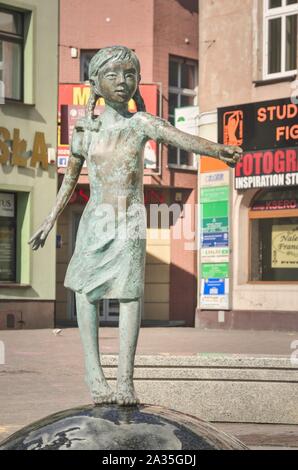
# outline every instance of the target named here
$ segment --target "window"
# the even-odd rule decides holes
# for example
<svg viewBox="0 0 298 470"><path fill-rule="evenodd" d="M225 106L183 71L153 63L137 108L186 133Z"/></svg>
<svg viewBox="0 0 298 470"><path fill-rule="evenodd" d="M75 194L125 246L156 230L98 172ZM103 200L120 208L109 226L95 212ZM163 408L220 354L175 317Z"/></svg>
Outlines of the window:
<svg viewBox="0 0 298 470"><path fill-rule="evenodd" d="M197 62L177 57L170 57L169 64L169 121L175 126L175 108L179 108L184 107L196 105L197 95ZM169 146L168 149L168 161L169 165L176 165L184 167L196 167L196 157L191 153Z"/></svg>
<svg viewBox="0 0 298 470"><path fill-rule="evenodd" d="M89 64L92 58L96 53L99 50L97 49L93 50L81 50L80 53L80 82L84 82L89 80Z"/></svg>
<svg viewBox="0 0 298 470"><path fill-rule="evenodd" d="M264 78L275 78L291 75L297 71L297 45L298 39L297 34L298 0L264 0L264 42Z"/></svg>
<svg viewBox="0 0 298 470"><path fill-rule="evenodd" d="M289 188L282 190L272 190L263 192L254 200L250 211L251 227L251 281L298 281L298 192L296 188Z"/></svg>
<svg viewBox="0 0 298 470"><path fill-rule="evenodd" d="M19 101L23 101L23 77L24 33L24 14L18 11L16 11L0 8L0 80L4 85L5 98Z"/></svg>
<svg viewBox="0 0 298 470"><path fill-rule="evenodd" d="M13 193L8 193L4 192L0 194L0 282L16 282L16 200L15 202L16 195Z"/></svg>

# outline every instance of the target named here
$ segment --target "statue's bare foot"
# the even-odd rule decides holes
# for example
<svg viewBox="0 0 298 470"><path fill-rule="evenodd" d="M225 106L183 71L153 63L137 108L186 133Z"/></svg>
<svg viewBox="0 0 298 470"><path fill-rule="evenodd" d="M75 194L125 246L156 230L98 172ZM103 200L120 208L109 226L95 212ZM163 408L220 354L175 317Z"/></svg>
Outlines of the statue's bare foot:
<svg viewBox="0 0 298 470"><path fill-rule="evenodd" d="M88 378L86 380L89 386L92 398L95 405L106 404L110 404L117 403L117 398L115 393L108 384L105 379L101 380L97 378L92 379Z"/></svg>
<svg viewBox="0 0 298 470"><path fill-rule="evenodd" d="M113 404L117 403L117 398L115 393L111 390L109 391L111 392L104 392L102 393L98 391L94 392L94 391L91 392L93 401L95 405L108 404Z"/></svg>
<svg viewBox="0 0 298 470"><path fill-rule="evenodd" d="M117 402L119 405L126 406L131 406L136 405L140 403L140 401L137 397L134 387L132 383L128 383L125 381L126 382L121 382L117 387Z"/></svg>

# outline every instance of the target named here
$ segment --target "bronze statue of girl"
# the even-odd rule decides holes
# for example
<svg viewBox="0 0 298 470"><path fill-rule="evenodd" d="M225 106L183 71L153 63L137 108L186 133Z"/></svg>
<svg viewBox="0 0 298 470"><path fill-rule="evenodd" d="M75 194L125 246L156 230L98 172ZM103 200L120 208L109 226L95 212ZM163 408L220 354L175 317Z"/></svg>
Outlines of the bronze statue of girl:
<svg viewBox="0 0 298 470"><path fill-rule="evenodd" d="M121 405L133 405L139 402L134 389L133 381L134 361L141 319L141 304L143 296L146 246L143 189L143 152L146 142L151 139L180 148L188 152L212 156L234 166L243 153L239 147L221 145L180 131L168 122L145 112L145 106L139 91L140 65L136 54L126 47L114 46L99 50L91 60L89 70L91 93L86 117L77 123L72 138L71 153L65 175L53 209L44 222L30 240L33 250L43 246L50 231L69 200L78 180L83 163L87 162L90 185L90 199L81 218L74 253L67 270L65 286L76 292L77 317L85 354L86 378L94 403L117 403ZM119 320L120 346L116 393L111 389L104 376L100 361L98 338L99 321L97 303L103 298L120 299L120 316ZM94 115L95 105L100 95L105 101L105 111L99 116ZM138 111L134 114L128 112L128 102L132 97L136 102Z"/></svg>

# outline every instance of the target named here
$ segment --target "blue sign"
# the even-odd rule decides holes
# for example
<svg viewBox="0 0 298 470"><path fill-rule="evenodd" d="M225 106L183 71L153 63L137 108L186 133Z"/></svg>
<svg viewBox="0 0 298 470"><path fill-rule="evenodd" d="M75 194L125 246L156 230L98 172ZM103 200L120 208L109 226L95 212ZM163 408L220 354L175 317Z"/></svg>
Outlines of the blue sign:
<svg viewBox="0 0 298 470"><path fill-rule="evenodd" d="M203 233L202 236L202 246L203 248L214 247L224 247L228 246L229 242L229 239L228 232L221 232L219 233Z"/></svg>
<svg viewBox="0 0 298 470"><path fill-rule="evenodd" d="M222 295L227 294L225 285L226 285L225 279L203 279L202 282L202 294L205 295Z"/></svg>

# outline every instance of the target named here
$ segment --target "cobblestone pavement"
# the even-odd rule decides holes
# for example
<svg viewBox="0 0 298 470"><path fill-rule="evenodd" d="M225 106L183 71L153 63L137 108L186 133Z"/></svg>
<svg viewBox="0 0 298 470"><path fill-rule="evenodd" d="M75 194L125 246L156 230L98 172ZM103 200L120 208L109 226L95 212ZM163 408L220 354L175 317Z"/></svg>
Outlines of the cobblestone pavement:
<svg viewBox="0 0 298 470"><path fill-rule="evenodd" d="M83 379L84 375L83 355L78 328L69 328L56 335L50 330L0 331L0 338L5 351L5 363L0 366L0 440L27 424L57 411L89 403L90 399L88 391ZM156 354L173 355L212 354L280 355L288 356L292 353L291 344L294 340L298 340L298 332L288 332L200 330L192 328L141 328L137 354L148 355ZM258 448L273 447L298 447L298 426L242 424L236 423L216 423L219 428L236 436L248 445ZM118 354L118 328L100 328L100 349L103 354Z"/></svg>

